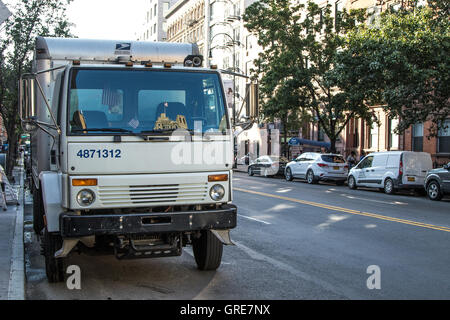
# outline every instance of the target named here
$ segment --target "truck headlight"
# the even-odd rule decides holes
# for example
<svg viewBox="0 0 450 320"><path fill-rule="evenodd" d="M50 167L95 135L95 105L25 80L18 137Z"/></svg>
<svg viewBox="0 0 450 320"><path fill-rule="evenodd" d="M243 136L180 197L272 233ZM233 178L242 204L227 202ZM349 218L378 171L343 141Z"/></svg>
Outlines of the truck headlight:
<svg viewBox="0 0 450 320"><path fill-rule="evenodd" d="M82 206L86 207L91 205L95 200L95 194L91 190L85 189L84 189L77 194L77 202L78 202L80 206Z"/></svg>
<svg viewBox="0 0 450 320"><path fill-rule="evenodd" d="M211 199L215 201L219 201L222 200L225 195L225 191L224 186L216 184L218 185L214 185L210 190L210 195Z"/></svg>

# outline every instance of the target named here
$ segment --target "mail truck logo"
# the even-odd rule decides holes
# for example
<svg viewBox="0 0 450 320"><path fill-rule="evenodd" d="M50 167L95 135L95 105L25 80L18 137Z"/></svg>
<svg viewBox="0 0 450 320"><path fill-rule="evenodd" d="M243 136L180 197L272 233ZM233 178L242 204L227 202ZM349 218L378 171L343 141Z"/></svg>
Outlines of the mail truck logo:
<svg viewBox="0 0 450 320"><path fill-rule="evenodd" d="M115 54L118 55L127 55L131 53L131 43L117 43L116 46Z"/></svg>
<svg viewBox="0 0 450 320"><path fill-rule="evenodd" d="M131 43L118 43L120 44L116 44L116 50L125 51L130 51L131 49Z"/></svg>

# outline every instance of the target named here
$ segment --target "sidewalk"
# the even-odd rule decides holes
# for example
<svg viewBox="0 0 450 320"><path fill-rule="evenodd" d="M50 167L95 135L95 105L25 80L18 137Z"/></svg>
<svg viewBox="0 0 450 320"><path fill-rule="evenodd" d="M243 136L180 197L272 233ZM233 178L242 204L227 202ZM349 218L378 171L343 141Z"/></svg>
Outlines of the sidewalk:
<svg viewBox="0 0 450 320"><path fill-rule="evenodd" d="M13 172L15 183L11 186L18 191L19 205L12 204L8 204L8 210L4 211L0 210L0 300L24 300L24 262L23 239L23 196L22 167L16 167Z"/></svg>

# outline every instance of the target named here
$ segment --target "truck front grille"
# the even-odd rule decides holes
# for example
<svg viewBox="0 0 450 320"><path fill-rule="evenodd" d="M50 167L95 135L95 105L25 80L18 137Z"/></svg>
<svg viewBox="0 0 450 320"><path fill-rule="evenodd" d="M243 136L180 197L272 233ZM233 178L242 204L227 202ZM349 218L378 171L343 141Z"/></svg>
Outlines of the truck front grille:
<svg viewBox="0 0 450 320"><path fill-rule="evenodd" d="M194 203L205 200L207 193L207 184L182 184L160 185L123 186L99 186L99 199L103 205L122 205L126 204L131 205L151 205L167 203L174 203L178 202L187 203Z"/></svg>

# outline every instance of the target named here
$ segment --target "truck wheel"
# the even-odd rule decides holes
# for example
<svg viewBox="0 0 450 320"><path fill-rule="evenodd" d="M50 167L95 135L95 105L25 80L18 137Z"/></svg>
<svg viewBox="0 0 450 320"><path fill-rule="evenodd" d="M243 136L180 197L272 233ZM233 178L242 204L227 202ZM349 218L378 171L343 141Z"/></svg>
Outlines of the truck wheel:
<svg viewBox="0 0 450 320"><path fill-rule="evenodd" d="M433 180L433 181L430 182L427 187L427 193L430 200L437 201L441 200L443 196L442 195L439 184L438 182Z"/></svg>
<svg viewBox="0 0 450 320"><path fill-rule="evenodd" d="M216 270L220 266L222 257L223 249L223 245L221 241L210 231L201 231L201 236L197 239L193 239L193 250L198 269L205 271L210 270Z"/></svg>
<svg viewBox="0 0 450 320"><path fill-rule="evenodd" d="M394 194L395 192L394 184L392 179L388 178L385 180L384 187L384 192L387 194Z"/></svg>
<svg viewBox="0 0 450 320"><path fill-rule="evenodd" d="M61 236L57 235L51 234L45 229L42 243L43 253L45 260L46 273L48 282L52 283L63 282L64 280L64 272L65 258L55 258L54 255L57 250L61 249L62 245L62 240Z"/></svg>
<svg viewBox="0 0 450 320"><path fill-rule="evenodd" d="M43 202L42 196L40 190L36 189L33 182L31 182L32 186L33 200L33 228L36 234L36 235L40 235L42 231L42 230L45 226L43 217L44 213Z"/></svg>
<svg viewBox="0 0 450 320"><path fill-rule="evenodd" d="M353 190L357 189L356 179L351 175L348 179L348 187Z"/></svg>

